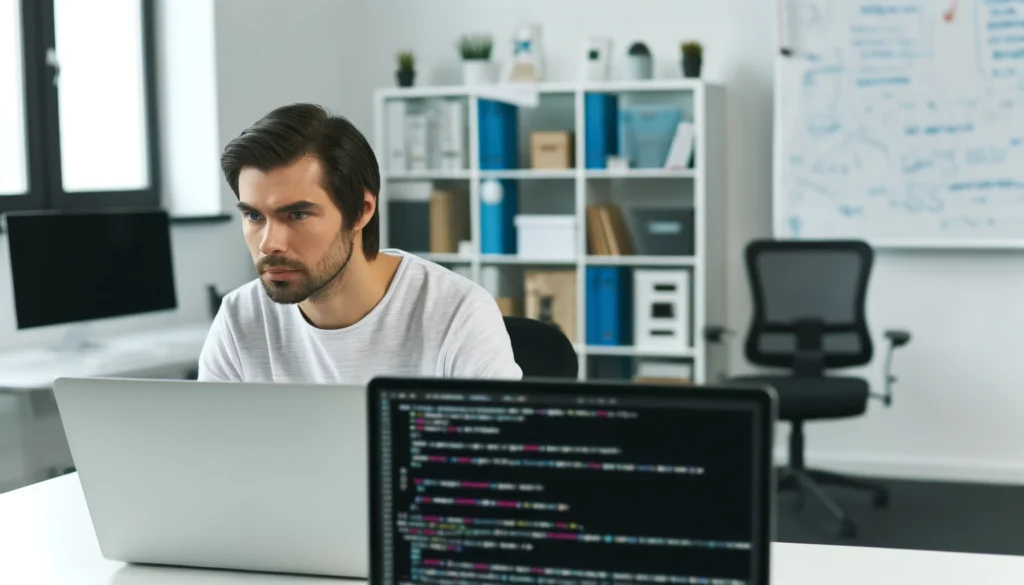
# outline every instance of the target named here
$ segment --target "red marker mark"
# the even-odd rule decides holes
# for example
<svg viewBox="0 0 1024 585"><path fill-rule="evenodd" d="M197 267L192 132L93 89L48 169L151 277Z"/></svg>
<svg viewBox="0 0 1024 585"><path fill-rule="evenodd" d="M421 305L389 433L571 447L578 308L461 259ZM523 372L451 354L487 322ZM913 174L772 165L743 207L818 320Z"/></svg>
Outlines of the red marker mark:
<svg viewBox="0 0 1024 585"><path fill-rule="evenodd" d="M944 20L948 23L951 23L955 19L958 7L958 0L950 0L950 4L948 8L943 15Z"/></svg>

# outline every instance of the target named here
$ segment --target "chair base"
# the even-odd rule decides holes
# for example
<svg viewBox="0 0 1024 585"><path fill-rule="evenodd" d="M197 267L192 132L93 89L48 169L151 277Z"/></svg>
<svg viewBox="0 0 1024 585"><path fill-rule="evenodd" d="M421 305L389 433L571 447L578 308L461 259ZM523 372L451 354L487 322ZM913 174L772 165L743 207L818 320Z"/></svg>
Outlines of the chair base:
<svg viewBox="0 0 1024 585"><path fill-rule="evenodd" d="M825 471L803 468L787 467L781 469L778 476L778 489L780 493L787 491L798 491L797 509L801 509L808 494L826 507L838 524L840 537L851 538L856 536L857 530L856 525L842 507L824 491L822 486L827 485L857 489L870 492L873 496L872 503L877 508L886 508L889 503L889 490L882 485L872 482L853 478Z"/></svg>

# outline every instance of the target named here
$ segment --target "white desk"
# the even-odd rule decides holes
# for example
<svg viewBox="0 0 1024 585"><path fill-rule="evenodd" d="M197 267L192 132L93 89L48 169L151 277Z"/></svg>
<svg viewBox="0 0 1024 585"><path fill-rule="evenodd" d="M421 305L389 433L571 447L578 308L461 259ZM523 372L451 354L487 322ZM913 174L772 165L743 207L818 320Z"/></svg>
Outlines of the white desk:
<svg viewBox="0 0 1024 585"><path fill-rule="evenodd" d="M306 585L346 582L331 579L127 565L103 559L98 548L77 475L71 474L0 496L0 582L22 585L232 585L244 584L267 585ZM1024 557L1017 557L844 547L801 545L776 543L773 547L773 585L904 585L911 583L963 585L1021 585L1024 581Z"/></svg>
<svg viewBox="0 0 1024 585"><path fill-rule="evenodd" d="M14 445L2 444L4 461L10 458L9 466L19 469L17 485L39 481L52 476L52 469L70 465L70 456L50 390L54 380L60 377L108 377L181 378L190 370L195 368L209 329L208 323L127 333L96 339L96 347L77 352L63 352L46 348L31 348L0 352L0 395L13 396L17 401L17 418L20 428L13 435L19 438ZM0 478L0 491L9 486L4 478Z"/></svg>

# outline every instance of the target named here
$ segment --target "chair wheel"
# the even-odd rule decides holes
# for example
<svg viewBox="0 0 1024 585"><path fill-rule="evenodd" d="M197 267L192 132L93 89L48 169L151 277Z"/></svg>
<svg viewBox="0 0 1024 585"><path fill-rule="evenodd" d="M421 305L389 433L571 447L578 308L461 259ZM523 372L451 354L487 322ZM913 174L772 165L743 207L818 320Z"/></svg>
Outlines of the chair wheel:
<svg viewBox="0 0 1024 585"><path fill-rule="evenodd" d="M839 533L842 538L855 538L857 532L856 527L852 521L848 519L846 519L841 522Z"/></svg>
<svg viewBox="0 0 1024 585"><path fill-rule="evenodd" d="M876 508L883 509L889 507L889 496L888 492L879 492L874 495L873 500L873 504Z"/></svg>

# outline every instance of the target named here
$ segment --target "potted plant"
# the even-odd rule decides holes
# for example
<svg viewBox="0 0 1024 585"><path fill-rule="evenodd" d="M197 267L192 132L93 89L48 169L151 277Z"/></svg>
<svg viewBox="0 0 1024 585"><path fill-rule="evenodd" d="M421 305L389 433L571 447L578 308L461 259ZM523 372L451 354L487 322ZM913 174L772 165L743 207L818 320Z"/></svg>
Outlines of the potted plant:
<svg viewBox="0 0 1024 585"><path fill-rule="evenodd" d="M492 83L491 64L490 60L493 44L490 35L464 35L459 41L459 50L462 58L463 82L467 85L477 85Z"/></svg>
<svg viewBox="0 0 1024 585"><path fill-rule="evenodd" d="M693 41L683 43L681 47L682 53L682 67L685 78L696 78L700 76L702 65L702 46L699 42Z"/></svg>
<svg viewBox="0 0 1024 585"><path fill-rule="evenodd" d="M415 61L413 53L408 51L402 51L397 54L398 69L396 73L397 80L399 87L413 87L415 76Z"/></svg>
<svg viewBox="0 0 1024 585"><path fill-rule="evenodd" d="M633 80L646 80L653 78L653 64L652 55L648 47L642 42L635 42L629 47L627 56L628 68L628 79Z"/></svg>

